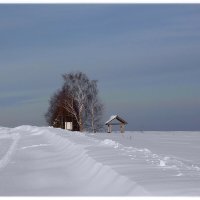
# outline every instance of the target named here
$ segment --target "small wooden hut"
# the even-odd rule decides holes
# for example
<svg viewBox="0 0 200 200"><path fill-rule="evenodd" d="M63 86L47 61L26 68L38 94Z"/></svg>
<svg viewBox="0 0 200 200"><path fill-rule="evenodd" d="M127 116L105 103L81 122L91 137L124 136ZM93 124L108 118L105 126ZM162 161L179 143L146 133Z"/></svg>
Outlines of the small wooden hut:
<svg viewBox="0 0 200 200"><path fill-rule="evenodd" d="M107 132L110 133L112 132L112 126L115 125L119 125L120 127L120 132L123 133L124 133L125 129L125 125L128 124L125 120L121 118L117 115L112 115L110 118L110 119L104 124L108 126Z"/></svg>

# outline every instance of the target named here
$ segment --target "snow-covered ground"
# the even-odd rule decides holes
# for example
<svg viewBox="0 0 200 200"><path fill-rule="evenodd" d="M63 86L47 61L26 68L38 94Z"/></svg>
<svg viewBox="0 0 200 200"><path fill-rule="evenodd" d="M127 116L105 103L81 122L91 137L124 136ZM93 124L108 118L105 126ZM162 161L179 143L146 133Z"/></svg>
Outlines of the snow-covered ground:
<svg viewBox="0 0 200 200"><path fill-rule="evenodd" d="M0 196L88 196L200 196L200 132L125 132L123 135L119 133L98 133L94 134L73 132L47 127L22 126L14 128L10 128L0 127Z"/></svg>

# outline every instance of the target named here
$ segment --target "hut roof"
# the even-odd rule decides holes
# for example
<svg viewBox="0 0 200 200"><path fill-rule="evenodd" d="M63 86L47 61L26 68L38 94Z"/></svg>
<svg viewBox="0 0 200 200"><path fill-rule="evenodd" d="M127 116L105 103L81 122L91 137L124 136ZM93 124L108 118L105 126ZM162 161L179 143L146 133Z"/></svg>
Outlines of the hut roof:
<svg viewBox="0 0 200 200"><path fill-rule="evenodd" d="M128 123L117 115L113 115L108 119L110 120L106 121L105 125L111 124L111 122L115 119L116 119L122 123L125 124L126 124Z"/></svg>

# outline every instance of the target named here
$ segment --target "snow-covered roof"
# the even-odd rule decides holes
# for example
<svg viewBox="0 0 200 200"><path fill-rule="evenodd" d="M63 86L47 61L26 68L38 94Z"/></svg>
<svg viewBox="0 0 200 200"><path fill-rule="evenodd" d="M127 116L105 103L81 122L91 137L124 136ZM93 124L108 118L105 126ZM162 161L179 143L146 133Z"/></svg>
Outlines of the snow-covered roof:
<svg viewBox="0 0 200 200"><path fill-rule="evenodd" d="M105 125L109 124L109 123L115 119L116 119L121 122L125 124L126 124L128 123L117 115L113 115L108 119L110 120L106 121Z"/></svg>
<svg viewBox="0 0 200 200"><path fill-rule="evenodd" d="M113 115L108 119L110 120L107 120L105 124L106 124L113 120L117 117L117 115Z"/></svg>

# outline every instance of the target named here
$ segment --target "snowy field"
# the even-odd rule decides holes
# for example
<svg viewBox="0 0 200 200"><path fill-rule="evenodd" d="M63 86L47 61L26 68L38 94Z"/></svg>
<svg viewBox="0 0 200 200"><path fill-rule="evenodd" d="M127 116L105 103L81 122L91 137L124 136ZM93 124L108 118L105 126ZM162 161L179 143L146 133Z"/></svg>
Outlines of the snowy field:
<svg viewBox="0 0 200 200"><path fill-rule="evenodd" d="M100 133L94 134L73 132L47 127L21 126L14 128L10 128L0 127L0 196L200 196L200 132L125 132L123 135L119 133Z"/></svg>

